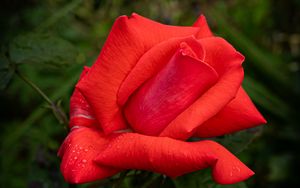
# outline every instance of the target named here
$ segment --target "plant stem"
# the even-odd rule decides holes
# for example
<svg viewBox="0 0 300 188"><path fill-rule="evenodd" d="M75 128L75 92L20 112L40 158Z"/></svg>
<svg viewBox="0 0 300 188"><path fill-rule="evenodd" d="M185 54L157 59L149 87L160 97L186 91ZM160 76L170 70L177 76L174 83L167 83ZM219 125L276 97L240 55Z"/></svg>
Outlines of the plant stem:
<svg viewBox="0 0 300 188"><path fill-rule="evenodd" d="M18 142L21 138L31 127L37 121L46 114L46 110L45 108L41 108L42 105L39 106L41 107L36 108L27 118L20 126L19 128L14 131L12 131L8 133L9 135L6 141L8 142L3 145L12 145ZM71 85L72 86L76 83L77 77L69 77L68 81L67 79L64 85L61 85L61 87L54 90L51 96L52 99L57 100L63 95L71 89ZM79 70L76 74L80 74Z"/></svg>
<svg viewBox="0 0 300 188"><path fill-rule="evenodd" d="M40 88L29 79L17 70L16 69L16 74L25 82L29 85L45 100L49 105L53 112L55 116L59 121L61 124L68 125L68 120L66 115L62 108L58 105L53 102Z"/></svg>
<svg viewBox="0 0 300 188"><path fill-rule="evenodd" d="M17 70L16 69L16 74L24 81L29 85L37 92L38 92L49 105L53 105L53 103L45 93L36 85L30 80L22 74Z"/></svg>

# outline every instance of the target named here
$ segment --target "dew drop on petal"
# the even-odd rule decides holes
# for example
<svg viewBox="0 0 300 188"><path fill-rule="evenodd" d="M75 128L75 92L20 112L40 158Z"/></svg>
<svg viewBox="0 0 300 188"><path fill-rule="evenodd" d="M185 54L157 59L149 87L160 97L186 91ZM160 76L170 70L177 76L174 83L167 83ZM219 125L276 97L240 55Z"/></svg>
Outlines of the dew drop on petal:
<svg viewBox="0 0 300 188"><path fill-rule="evenodd" d="M88 161L85 159L83 159L82 162L85 163Z"/></svg>

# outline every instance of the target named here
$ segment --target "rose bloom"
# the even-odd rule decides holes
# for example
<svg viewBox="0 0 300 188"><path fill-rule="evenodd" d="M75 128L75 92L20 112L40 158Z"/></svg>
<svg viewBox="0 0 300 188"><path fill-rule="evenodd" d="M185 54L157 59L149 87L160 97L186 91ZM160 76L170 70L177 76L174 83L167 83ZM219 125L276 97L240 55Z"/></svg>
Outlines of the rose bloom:
<svg viewBox="0 0 300 188"><path fill-rule="evenodd" d="M91 68L85 67L76 86L70 102L70 124L71 131L63 143L59 151L59 155L62 159L61 170L65 180L71 183L83 183L106 178L127 169L147 170L164 174L172 178L208 167L212 168L213 179L219 184L231 184L245 180L255 173L221 145L211 140L205 140L192 142L186 141L192 137L205 138L218 136L257 126L266 122L241 86L243 78L243 71L242 64L244 57L238 52L225 40L212 34L203 15L191 27L173 26L161 24L143 17L137 14L133 14L129 17L123 15L116 20L98 58Z"/></svg>

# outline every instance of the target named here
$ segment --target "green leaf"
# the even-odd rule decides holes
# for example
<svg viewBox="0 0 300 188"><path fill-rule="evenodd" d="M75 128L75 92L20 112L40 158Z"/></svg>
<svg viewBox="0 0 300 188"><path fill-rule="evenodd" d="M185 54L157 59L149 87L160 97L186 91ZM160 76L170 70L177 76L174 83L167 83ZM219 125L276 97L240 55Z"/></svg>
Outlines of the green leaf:
<svg viewBox="0 0 300 188"><path fill-rule="evenodd" d="M10 66L9 62L5 56L1 55L0 56L0 90L4 90L5 89L12 78L14 73L14 68L11 66Z"/></svg>
<svg viewBox="0 0 300 188"><path fill-rule="evenodd" d="M223 136L211 138L211 140L215 141L219 143L225 147L227 149L233 153L236 154L240 153L242 151L247 148L249 144L251 144L254 139L261 135L263 128L262 126L258 126L260 127L256 127L240 131L232 134L228 134ZM194 137L189 140L191 141L199 141L203 139L199 138L196 138Z"/></svg>
<svg viewBox="0 0 300 188"><path fill-rule="evenodd" d="M215 140L221 144L230 151L235 154L236 154L242 151L247 148L248 145L257 137L262 133L262 127L257 127L253 128L237 132L237 133L226 135L222 138L217 137Z"/></svg>
<svg viewBox="0 0 300 188"><path fill-rule="evenodd" d="M78 58L78 53L76 48L72 44L65 40L58 37L52 36L48 34L39 34L31 33L26 35L22 35L14 39L10 44L9 49L9 53L11 60L15 63L43 63L52 65L57 66L65 66L70 65L76 63L76 59Z"/></svg>
<svg viewBox="0 0 300 188"><path fill-rule="evenodd" d="M247 185L243 182L238 183L229 185L216 185L211 188L247 188Z"/></svg>
<svg viewBox="0 0 300 188"><path fill-rule="evenodd" d="M211 175L211 170L209 169L206 169L187 174L183 176L181 176L173 180L173 184L174 183L176 188L247 188L247 185L243 182L238 183L229 185L221 185L214 182Z"/></svg>
<svg viewBox="0 0 300 188"><path fill-rule="evenodd" d="M179 177L173 180L174 184L175 184L176 188L178 188L201 187L209 188L217 184L212 180L210 169L205 169L203 170L202 170L190 173Z"/></svg>

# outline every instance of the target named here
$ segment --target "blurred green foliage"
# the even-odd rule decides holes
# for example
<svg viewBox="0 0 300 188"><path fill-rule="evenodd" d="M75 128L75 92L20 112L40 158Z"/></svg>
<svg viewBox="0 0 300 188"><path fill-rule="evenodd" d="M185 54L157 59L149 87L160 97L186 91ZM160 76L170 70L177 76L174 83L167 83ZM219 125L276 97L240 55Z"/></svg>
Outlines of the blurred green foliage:
<svg viewBox="0 0 300 188"><path fill-rule="evenodd" d="M216 139L236 154L257 173L251 180L234 185L223 186L214 184L209 175L209 169L189 174L174 180L159 175L146 172L130 172L119 186L128 187L135 185L139 187L207 187L211 188L280 187L300 187L298 180L299 161L300 153L298 149L300 141L299 119L300 77L299 71L300 53L300 1L296 0L285 1L277 0L254 0L250 1L236 0L221 1L171 0L160 1L156 0L129 1L125 0L47 0L43 1L31 0L2 0L0 4L0 40L1 44L0 63L0 92L1 162L0 187L73 187L63 180L59 170L60 159L55 154L68 131L56 119L38 94L14 73L17 70L25 75L44 91L54 101L62 100L62 107L67 113L70 95L84 65L91 65L96 58L116 17L123 14L129 15L134 12L164 23L178 25L191 25L200 13L205 14L213 31L227 40L246 56L244 88L268 120L268 124L262 129L254 129ZM92 184L80 185L76 187L105 187L120 180L118 176ZM130 173L136 173L137 178L131 178Z"/></svg>

